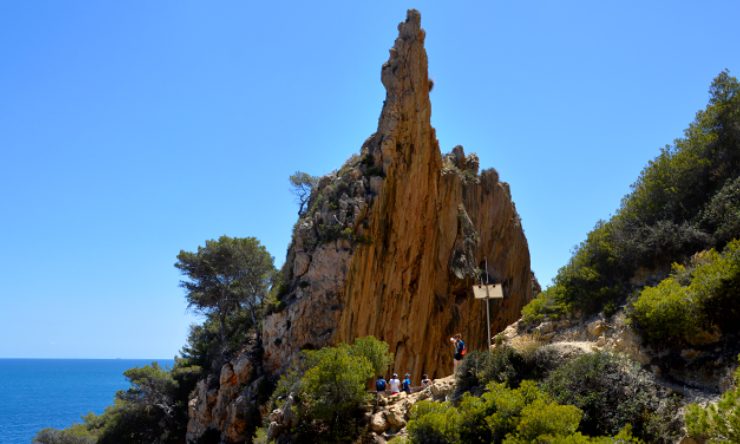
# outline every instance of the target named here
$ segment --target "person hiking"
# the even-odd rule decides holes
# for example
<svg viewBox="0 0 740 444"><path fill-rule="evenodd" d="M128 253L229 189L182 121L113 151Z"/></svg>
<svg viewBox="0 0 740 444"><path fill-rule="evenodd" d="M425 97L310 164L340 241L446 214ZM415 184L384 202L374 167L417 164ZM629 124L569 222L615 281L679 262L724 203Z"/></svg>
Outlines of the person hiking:
<svg viewBox="0 0 740 444"><path fill-rule="evenodd" d="M395 395L399 393L400 391L400 387L401 383L399 379L398 378L398 374L394 373L392 378L391 378L389 382L390 386L391 395Z"/></svg>
<svg viewBox="0 0 740 444"><path fill-rule="evenodd" d="M429 378L427 374L424 374L422 380L421 379L421 384L422 390L427 388L431 386L432 382Z"/></svg>
<svg viewBox="0 0 740 444"><path fill-rule="evenodd" d="M456 333L453 338L450 338L454 348L453 363L453 372L456 373L459 366L467 350L464 342L462 339L461 333Z"/></svg>
<svg viewBox="0 0 740 444"><path fill-rule="evenodd" d="M386 381L382 375L379 375L377 380L376 381L376 392L379 394L384 393L386 389L386 385L387 385Z"/></svg>
<svg viewBox="0 0 740 444"><path fill-rule="evenodd" d="M411 386L410 373L406 373L404 379L402 383L402 387L403 391L410 395L411 391Z"/></svg>

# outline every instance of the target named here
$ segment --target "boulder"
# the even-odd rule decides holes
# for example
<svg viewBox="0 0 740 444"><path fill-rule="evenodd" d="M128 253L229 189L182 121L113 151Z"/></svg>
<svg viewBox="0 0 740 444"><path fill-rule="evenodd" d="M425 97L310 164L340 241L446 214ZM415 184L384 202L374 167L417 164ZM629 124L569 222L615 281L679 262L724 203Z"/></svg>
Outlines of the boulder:
<svg viewBox="0 0 740 444"><path fill-rule="evenodd" d="M589 335L593 338L597 338L603 334L608 328L607 324L602 320L598 319L588 324L586 328Z"/></svg>
<svg viewBox="0 0 740 444"><path fill-rule="evenodd" d="M385 417L385 412L378 412L373 414L370 421L370 427L373 432L378 433L383 433L389 428L389 424Z"/></svg>

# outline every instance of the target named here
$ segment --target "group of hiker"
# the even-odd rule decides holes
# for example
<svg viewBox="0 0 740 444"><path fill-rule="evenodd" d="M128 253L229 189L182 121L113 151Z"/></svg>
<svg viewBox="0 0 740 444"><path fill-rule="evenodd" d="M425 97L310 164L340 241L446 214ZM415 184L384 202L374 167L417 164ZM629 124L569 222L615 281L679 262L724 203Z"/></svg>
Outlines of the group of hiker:
<svg viewBox="0 0 740 444"><path fill-rule="evenodd" d="M397 395L402 391L409 394L413 391L410 373L406 373L404 378L402 381L398 379L398 373L393 373L392 377L388 382L381 374L376 381L376 390L378 394L390 391L390 395ZM424 374L421 383L421 389L429 387L432 383L427 374Z"/></svg>
<svg viewBox="0 0 740 444"><path fill-rule="evenodd" d="M376 381L376 392L379 394L389 391L392 396L398 394L402 391L409 394L413 392L410 373L406 373L402 381L398 379L398 373L393 373L392 378L388 381L380 374ZM459 365L466 353L467 349L460 333L456 333L450 340L454 349L453 360L453 370L456 374ZM432 385L432 383L427 374L424 374L421 380L421 384L420 389L422 390Z"/></svg>

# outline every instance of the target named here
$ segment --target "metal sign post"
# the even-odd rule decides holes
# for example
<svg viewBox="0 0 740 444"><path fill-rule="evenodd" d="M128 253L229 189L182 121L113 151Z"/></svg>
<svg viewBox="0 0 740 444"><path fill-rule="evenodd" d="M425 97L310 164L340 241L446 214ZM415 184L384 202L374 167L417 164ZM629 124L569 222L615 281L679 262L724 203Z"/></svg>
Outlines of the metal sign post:
<svg viewBox="0 0 740 444"><path fill-rule="evenodd" d="M487 333L489 351L491 347L490 307L489 303L491 298L496 299L503 299L503 292L501 284L497 284L489 285L488 282L487 259L486 257L486 284L483 284L483 279L481 275L481 283L473 287L473 290L475 299L485 299L486 303Z"/></svg>

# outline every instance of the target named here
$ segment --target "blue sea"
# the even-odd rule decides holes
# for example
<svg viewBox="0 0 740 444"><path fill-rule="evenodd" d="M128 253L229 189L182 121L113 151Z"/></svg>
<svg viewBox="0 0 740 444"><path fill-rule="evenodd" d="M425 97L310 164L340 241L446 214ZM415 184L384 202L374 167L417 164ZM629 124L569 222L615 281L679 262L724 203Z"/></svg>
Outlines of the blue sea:
<svg viewBox="0 0 740 444"><path fill-rule="evenodd" d="M90 412L100 413L113 402L116 391L128 388L129 384L123 374L126 369L150 364L153 360L113 359L109 360L65 359L0 359L0 444L29 444L38 431L46 427L63 428L80 421L81 417ZM168 367L173 366L173 360L156 360L160 365Z"/></svg>

